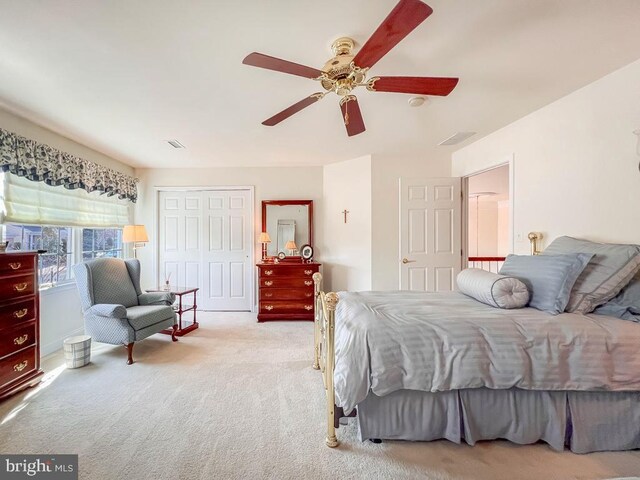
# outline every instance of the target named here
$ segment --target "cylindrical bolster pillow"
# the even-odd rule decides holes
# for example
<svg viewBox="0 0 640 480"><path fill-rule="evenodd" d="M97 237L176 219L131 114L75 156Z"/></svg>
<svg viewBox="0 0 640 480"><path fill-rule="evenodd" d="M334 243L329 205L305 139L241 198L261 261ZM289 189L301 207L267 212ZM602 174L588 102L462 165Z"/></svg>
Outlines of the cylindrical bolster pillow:
<svg viewBox="0 0 640 480"><path fill-rule="evenodd" d="M463 293L485 304L500 308L506 309L521 308L526 306L529 301L530 295L528 290L525 284L517 278L505 276L479 269L472 268L461 271L457 277L457 282L459 290Z"/></svg>

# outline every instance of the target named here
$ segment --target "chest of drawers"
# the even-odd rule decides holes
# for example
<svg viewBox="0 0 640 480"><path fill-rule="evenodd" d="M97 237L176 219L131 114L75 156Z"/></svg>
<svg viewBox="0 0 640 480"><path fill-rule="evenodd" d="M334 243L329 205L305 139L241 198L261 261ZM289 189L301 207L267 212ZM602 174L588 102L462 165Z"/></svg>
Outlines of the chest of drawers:
<svg viewBox="0 0 640 480"><path fill-rule="evenodd" d="M0 398L4 398L39 382L41 377L39 347L39 308L37 266L38 257L36 252L0 253Z"/></svg>
<svg viewBox="0 0 640 480"><path fill-rule="evenodd" d="M314 320L314 287L312 275L319 271L320 263L282 263L278 264L258 264L259 294L258 322L273 320Z"/></svg>

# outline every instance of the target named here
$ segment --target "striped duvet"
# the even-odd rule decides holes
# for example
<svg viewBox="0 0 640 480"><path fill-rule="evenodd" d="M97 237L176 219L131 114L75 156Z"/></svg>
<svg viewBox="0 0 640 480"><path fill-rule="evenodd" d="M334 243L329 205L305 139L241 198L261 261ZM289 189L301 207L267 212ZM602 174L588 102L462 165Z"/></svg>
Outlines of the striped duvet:
<svg viewBox="0 0 640 480"><path fill-rule="evenodd" d="M536 390L640 391L640 324L598 315L584 315L568 313L553 315L530 308L504 310L485 305L459 293L386 292L340 292L336 316L336 351L335 384L337 404L348 412L366 397L369 391L381 396L403 389L433 392L482 387L497 389L518 388Z"/></svg>

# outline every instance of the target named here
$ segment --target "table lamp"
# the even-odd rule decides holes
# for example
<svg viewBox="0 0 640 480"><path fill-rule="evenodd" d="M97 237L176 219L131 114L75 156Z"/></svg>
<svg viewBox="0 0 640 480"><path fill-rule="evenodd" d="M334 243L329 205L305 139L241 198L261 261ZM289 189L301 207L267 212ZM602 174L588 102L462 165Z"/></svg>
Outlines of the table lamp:
<svg viewBox="0 0 640 480"><path fill-rule="evenodd" d="M267 259L267 244L272 242L269 234L267 233L269 232L261 232L259 241L262 245L262 260L264 263Z"/></svg>
<svg viewBox="0 0 640 480"><path fill-rule="evenodd" d="M123 243L133 243L134 254L134 258L137 258L137 248L143 247L145 243L150 242L144 225L128 225L124 227L123 232L122 239Z"/></svg>
<svg viewBox="0 0 640 480"><path fill-rule="evenodd" d="M295 241L291 240L286 243L285 248L289 250L290 251L290 255L294 255L296 250L297 250L297 245L296 247Z"/></svg>

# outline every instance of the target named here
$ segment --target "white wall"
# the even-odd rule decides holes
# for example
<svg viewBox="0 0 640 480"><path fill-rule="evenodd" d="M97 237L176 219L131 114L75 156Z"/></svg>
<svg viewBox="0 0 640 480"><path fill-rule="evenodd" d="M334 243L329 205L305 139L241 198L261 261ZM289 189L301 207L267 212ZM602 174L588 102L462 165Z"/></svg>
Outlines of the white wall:
<svg viewBox="0 0 640 480"><path fill-rule="evenodd" d="M332 290L336 291L347 290L354 291L371 290L372 282L372 186L371 180L372 168L372 160L370 155L325 166L323 172L323 183L324 199L322 228L324 232L323 243L324 282L323 287L325 291ZM349 211L345 224L343 210Z"/></svg>
<svg viewBox="0 0 640 480"><path fill-rule="evenodd" d="M80 334L84 329L84 325L79 298L75 284L54 287L41 291L40 305L41 309L41 355L46 355L62 348L62 341L69 336ZM128 174L134 174L133 168L87 147L4 110L0 109L0 127L18 134L47 144L51 146L86 159Z"/></svg>
<svg viewBox="0 0 640 480"><path fill-rule="evenodd" d="M557 236L568 235L604 241L640 243L640 173L637 168L640 158L636 153L636 136L631 132L640 127L640 61L636 61L468 146L454 153L452 160L452 172L454 176L467 175L504 161L505 157L514 156L514 231L516 236L515 253L528 253L529 245L526 235L532 230L545 233L544 245Z"/></svg>
<svg viewBox="0 0 640 480"><path fill-rule="evenodd" d="M155 215L156 187L171 186L175 187L186 186L255 186L255 198L253 227L255 236L254 241L258 241L261 228L261 200L300 199L314 201L314 259L322 262L323 249L315 247L322 244L322 229L317 228L321 224L322 212L322 186L323 178L322 167L239 167L233 168L188 169L137 169L136 174L140 180L138 201L134 211L135 222L146 225L150 242L143 248L137 250L142 268L142 288L150 287L157 283L153 273L154 259L154 246L157 242L156 221ZM255 243L254 249L256 262L261 259L261 244Z"/></svg>
<svg viewBox="0 0 640 480"><path fill-rule="evenodd" d="M450 176L450 147L439 147L441 153L435 157L426 158L419 155L412 157L394 157L386 155L372 155L372 290L399 290L399 181L400 177L411 178L421 178L446 177Z"/></svg>

